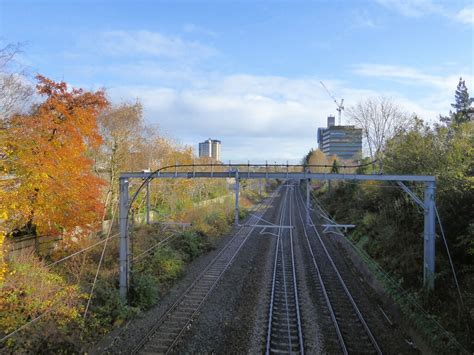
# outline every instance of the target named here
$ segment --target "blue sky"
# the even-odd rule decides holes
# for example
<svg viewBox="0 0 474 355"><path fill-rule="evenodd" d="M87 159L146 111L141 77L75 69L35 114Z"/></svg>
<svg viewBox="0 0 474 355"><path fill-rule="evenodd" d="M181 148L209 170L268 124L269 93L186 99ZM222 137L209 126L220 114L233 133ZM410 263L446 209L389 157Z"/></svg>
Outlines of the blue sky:
<svg viewBox="0 0 474 355"><path fill-rule="evenodd" d="M393 0L321 1L47 1L0 0L0 39L3 43L24 42L24 52L21 59L31 73L38 73L89 89L105 87L112 102L142 100L146 121L158 125L164 134L186 144L196 147L198 142L210 137L222 140L222 159L236 161L298 161L311 148L316 146L316 127L324 126L327 115L336 113L335 106L318 81L323 81L338 99L344 97L347 108L368 97L382 95L390 97L408 112L414 112L431 122L449 111L459 76L465 78L470 92L474 95L474 3L470 1Z"/></svg>

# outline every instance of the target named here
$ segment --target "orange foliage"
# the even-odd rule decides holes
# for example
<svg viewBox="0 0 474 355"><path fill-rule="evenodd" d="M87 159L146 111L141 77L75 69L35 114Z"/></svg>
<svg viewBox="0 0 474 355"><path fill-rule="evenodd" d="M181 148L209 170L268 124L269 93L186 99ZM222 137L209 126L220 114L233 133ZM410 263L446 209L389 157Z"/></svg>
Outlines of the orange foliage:
<svg viewBox="0 0 474 355"><path fill-rule="evenodd" d="M88 156L89 149L98 147L101 143L97 125L97 116L108 104L103 91L89 92L79 89L68 89L67 84L63 82L57 83L42 76L38 76L37 92L46 98L28 115L17 115L12 118L7 134L6 152L7 156L6 173L15 176L14 184L6 188L7 194L0 202L0 208L10 211L8 223L11 228L34 227L38 235L59 234L72 231L79 227L84 231L90 229L102 212L101 195L99 191L104 182L92 173L93 162Z"/></svg>

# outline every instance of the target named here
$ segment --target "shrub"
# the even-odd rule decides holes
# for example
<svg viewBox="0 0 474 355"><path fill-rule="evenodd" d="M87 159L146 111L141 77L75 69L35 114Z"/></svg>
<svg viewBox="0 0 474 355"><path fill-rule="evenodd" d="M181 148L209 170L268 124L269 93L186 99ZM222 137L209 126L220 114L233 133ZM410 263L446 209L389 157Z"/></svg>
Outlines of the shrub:
<svg viewBox="0 0 474 355"><path fill-rule="evenodd" d="M13 256L9 264L9 271L6 276L0 291L0 331L5 334L9 333L37 317L44 314L40 323L49 325L42 338L52 334L64 334L67 325L81 320L80 316L83 310L81 303L83 296L80 292L79 287L75 285L68 285L64 278L48 269L33 253L25 253ZM25 348L35 349L38 340L33 336L28 337L17 337L9 342L10 347L21 342ZM52 342L59 339L57 335L51 338Z"/></svg>
<svg viewBox="0 0 474 355"><path fill-rule="evenodd" d="M130 302L132 306L137 307L143 310L150 308L157 300L159 296L158 281L156 277L152 275L144 273L133 273L132 277L132 281L130 291Z"/></svg>
<svg viewBox="0 0 474 355"><path fill-rule="evenodd" d="M210 247L205 237L199 235L195 232L191 231L188 231L181 234L176 238L173 241L172 245L174 248L182 253L186 261L190 261L193 260L200 255L206 250Z"/></svg>
<svg viewBox="0 0 474 355"><path fill-rule="evenodd" d="M133 313L133 310L125 306L121 300L115 280L111 281L106 279L99 279L95 287L94 298L91 307L91 312L94 316L94 322L97 328L107 327L111 325L119 325Z"/></svg>
<svg viewBox="0 0 474 355"><path fill-rule="evenodd" d="M184 263L182 259L180 254L176 251L166 247L165 248L159 249L154 255L152 259L152 269L155 273L158 280L162 282L171 281L179 277L183 269Z"/></svg>

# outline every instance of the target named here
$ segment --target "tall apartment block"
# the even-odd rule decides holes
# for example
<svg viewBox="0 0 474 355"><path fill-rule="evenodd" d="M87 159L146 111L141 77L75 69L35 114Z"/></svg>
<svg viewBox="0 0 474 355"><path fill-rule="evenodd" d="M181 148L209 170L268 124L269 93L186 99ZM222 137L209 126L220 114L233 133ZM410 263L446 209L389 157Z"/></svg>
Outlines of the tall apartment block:
<svg viewBox="0 0 474 355"><path fill-rule="evenodd" d="M327 119L327 128L318 128L317 140L319 149L328 156L336 155L338 157L345 160L351 160L360 159L362 156L362 129L356 128L353 126L339 126L335 125L335 117L330 115Z"/></svg>
<svg viewBox="0 0 474 355"><path fill-rule="evenodd" d="M199 157L206 157L211 158L216 161L220 161L221 155L221 141L217 140L212 140L210 137L209 139L203 142L199 143Z"/></svg>

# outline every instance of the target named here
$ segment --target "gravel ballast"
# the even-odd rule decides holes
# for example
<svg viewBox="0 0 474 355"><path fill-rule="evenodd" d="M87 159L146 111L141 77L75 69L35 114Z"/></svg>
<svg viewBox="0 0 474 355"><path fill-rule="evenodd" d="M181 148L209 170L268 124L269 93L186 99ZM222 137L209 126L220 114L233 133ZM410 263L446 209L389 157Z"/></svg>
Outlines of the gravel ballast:
<svg viewBox="0 0 474 355"><path fill-rule="evenodd" d="M277 236L271 233L262 233L262 228L256 228L239 251L232 264L224 273L217 285L205 300L194 319L184 332L176 346L172 349L172 353L260 353L264 351L268 317L268 310ZM295 263L305 349L306 353L322 353L338 349L338 343L330 343L334 337L333 325L328 319L328 314L315 283L312 260L308 256L308 245L301 233L302 227L299 215L293 210L293 224L300 224L294 233ZM232 235L227 235L221 239L214 250L196 259L185 268L185 274L151 310L142 314L111 334L93 348L92 353L130 353L140 339L180 296L231 239ZM397 323L388 324L381 314L380 308L384 303L362 279L353 266L351 261L336 248L331 239L324 235L323 238L349 289L354 295L361 310L385 353L418 353L405 342L406 335ZM283 188L263 217L267 220L276 223L279 208L284 190Z"/></svg>

